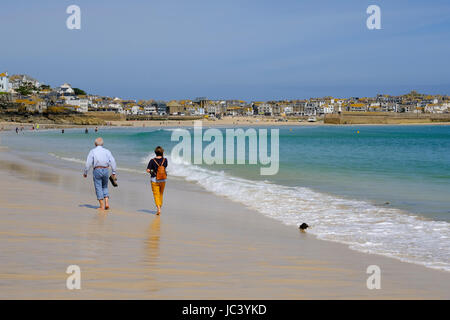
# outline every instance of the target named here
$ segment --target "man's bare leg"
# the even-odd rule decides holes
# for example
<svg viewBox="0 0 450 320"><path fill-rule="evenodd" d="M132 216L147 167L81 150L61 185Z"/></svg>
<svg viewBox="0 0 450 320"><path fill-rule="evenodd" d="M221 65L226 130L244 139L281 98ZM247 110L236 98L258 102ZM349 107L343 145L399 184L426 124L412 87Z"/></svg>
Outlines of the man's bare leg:
<svg viewBox="0 0 450 320"><path fill-rule="evenodd" d="M97 209L101 210L104 210L105 208L104 204L104 200L102 199L97 200L99 201L99 208Z"/></svg>
<svg viewBox="0 0 450 320"><path fill-rule="evenodd" d="M105 202L105 210L108 210L110 208L109 205L109 197L106 197L104 198Z"/></svg>
<svg viewBox="0 0 450 320"><path fill-rule="evenodd" d="M157 206L157 213L155 214L160 215L161 213L161 206Z"/></svg>

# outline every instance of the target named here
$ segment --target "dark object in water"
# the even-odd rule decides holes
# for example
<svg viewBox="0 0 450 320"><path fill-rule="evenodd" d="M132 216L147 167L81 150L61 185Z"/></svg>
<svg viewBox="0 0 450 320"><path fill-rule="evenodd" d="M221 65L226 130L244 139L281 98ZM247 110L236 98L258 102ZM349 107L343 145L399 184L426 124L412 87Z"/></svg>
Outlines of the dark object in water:
<svg viewBox="0 0 450 320"><path fill-rule="evenodd" d="M304 231L310 226L305 223L302 223L299 227L300 230Z"/></svg>
<svg viewBox="0 0 450 320"><path fill-rule="evenodd" d="M116 187L118 186L117 179L118 178L115 178L111 175L109 178L110 181L113 186Z"/></svg>

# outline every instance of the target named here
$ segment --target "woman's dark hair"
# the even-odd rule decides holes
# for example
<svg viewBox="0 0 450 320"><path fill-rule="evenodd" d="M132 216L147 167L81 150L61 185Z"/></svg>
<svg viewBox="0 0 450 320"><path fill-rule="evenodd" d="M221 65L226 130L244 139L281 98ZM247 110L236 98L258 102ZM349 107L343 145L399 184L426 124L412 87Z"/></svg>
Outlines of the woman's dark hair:
<svg viewBox="0 0 450 320"><path fill-rule="evenodd" d="M157 146L154 151L157 157L158 156L163 156L164 150L161 146Z"/></svg>

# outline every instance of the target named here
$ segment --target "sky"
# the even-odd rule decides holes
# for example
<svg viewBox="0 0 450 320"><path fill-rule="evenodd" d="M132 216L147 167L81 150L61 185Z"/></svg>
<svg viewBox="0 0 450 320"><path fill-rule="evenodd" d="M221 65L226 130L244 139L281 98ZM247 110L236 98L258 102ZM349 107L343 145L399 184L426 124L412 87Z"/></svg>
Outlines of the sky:
<svg viewBox="0 0 450 320"><path fill-rule="evenodd" d="M380 93L398 95L414 90L434 94L450 94L450 0L389 0L385 1L345 0L238 0L126 0L66 0L14 1L0 0L0 72L6 71L10 74L27 74L53 87L66 82L89 93L128 99L160 99L164 100L203 97L214 99L243 99L247 101L281 99L299 99L324 96L343 97L375 96ZM366 25L368 5L377 4L381 10L381 30L369 30ZM81 30L71 30L66 27L67 14L66 10L69 5L78 5L81 10Z"/></svg>

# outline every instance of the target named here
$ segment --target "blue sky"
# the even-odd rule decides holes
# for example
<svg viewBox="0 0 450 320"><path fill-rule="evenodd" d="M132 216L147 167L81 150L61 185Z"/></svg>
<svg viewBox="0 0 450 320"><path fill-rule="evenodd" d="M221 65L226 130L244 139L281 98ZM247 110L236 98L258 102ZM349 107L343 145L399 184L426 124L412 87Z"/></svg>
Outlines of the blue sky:
<svg viewBox="0 0 450 320"><path fill-rule="evenodd" d="M379 93L402 94L414 89L422 92L450 94L450 0L413 1L317 0L311 1L221 0L129 0L125 1L103 0L75 0L5 1L1 3L0 24L2 39L0 43L0 72L7 70L10 74L25 73L53 86L67 82L90 93L140 99L178 99L205 96L212 98L241 98L247 100L289 99L331 95L336 97L359 96L373 96ZM71 3L81 7L81 30L67 30L66 25L66 9ZM368 30L366 26L366 9L371 3L381 7L381 30Z"/></svg>

